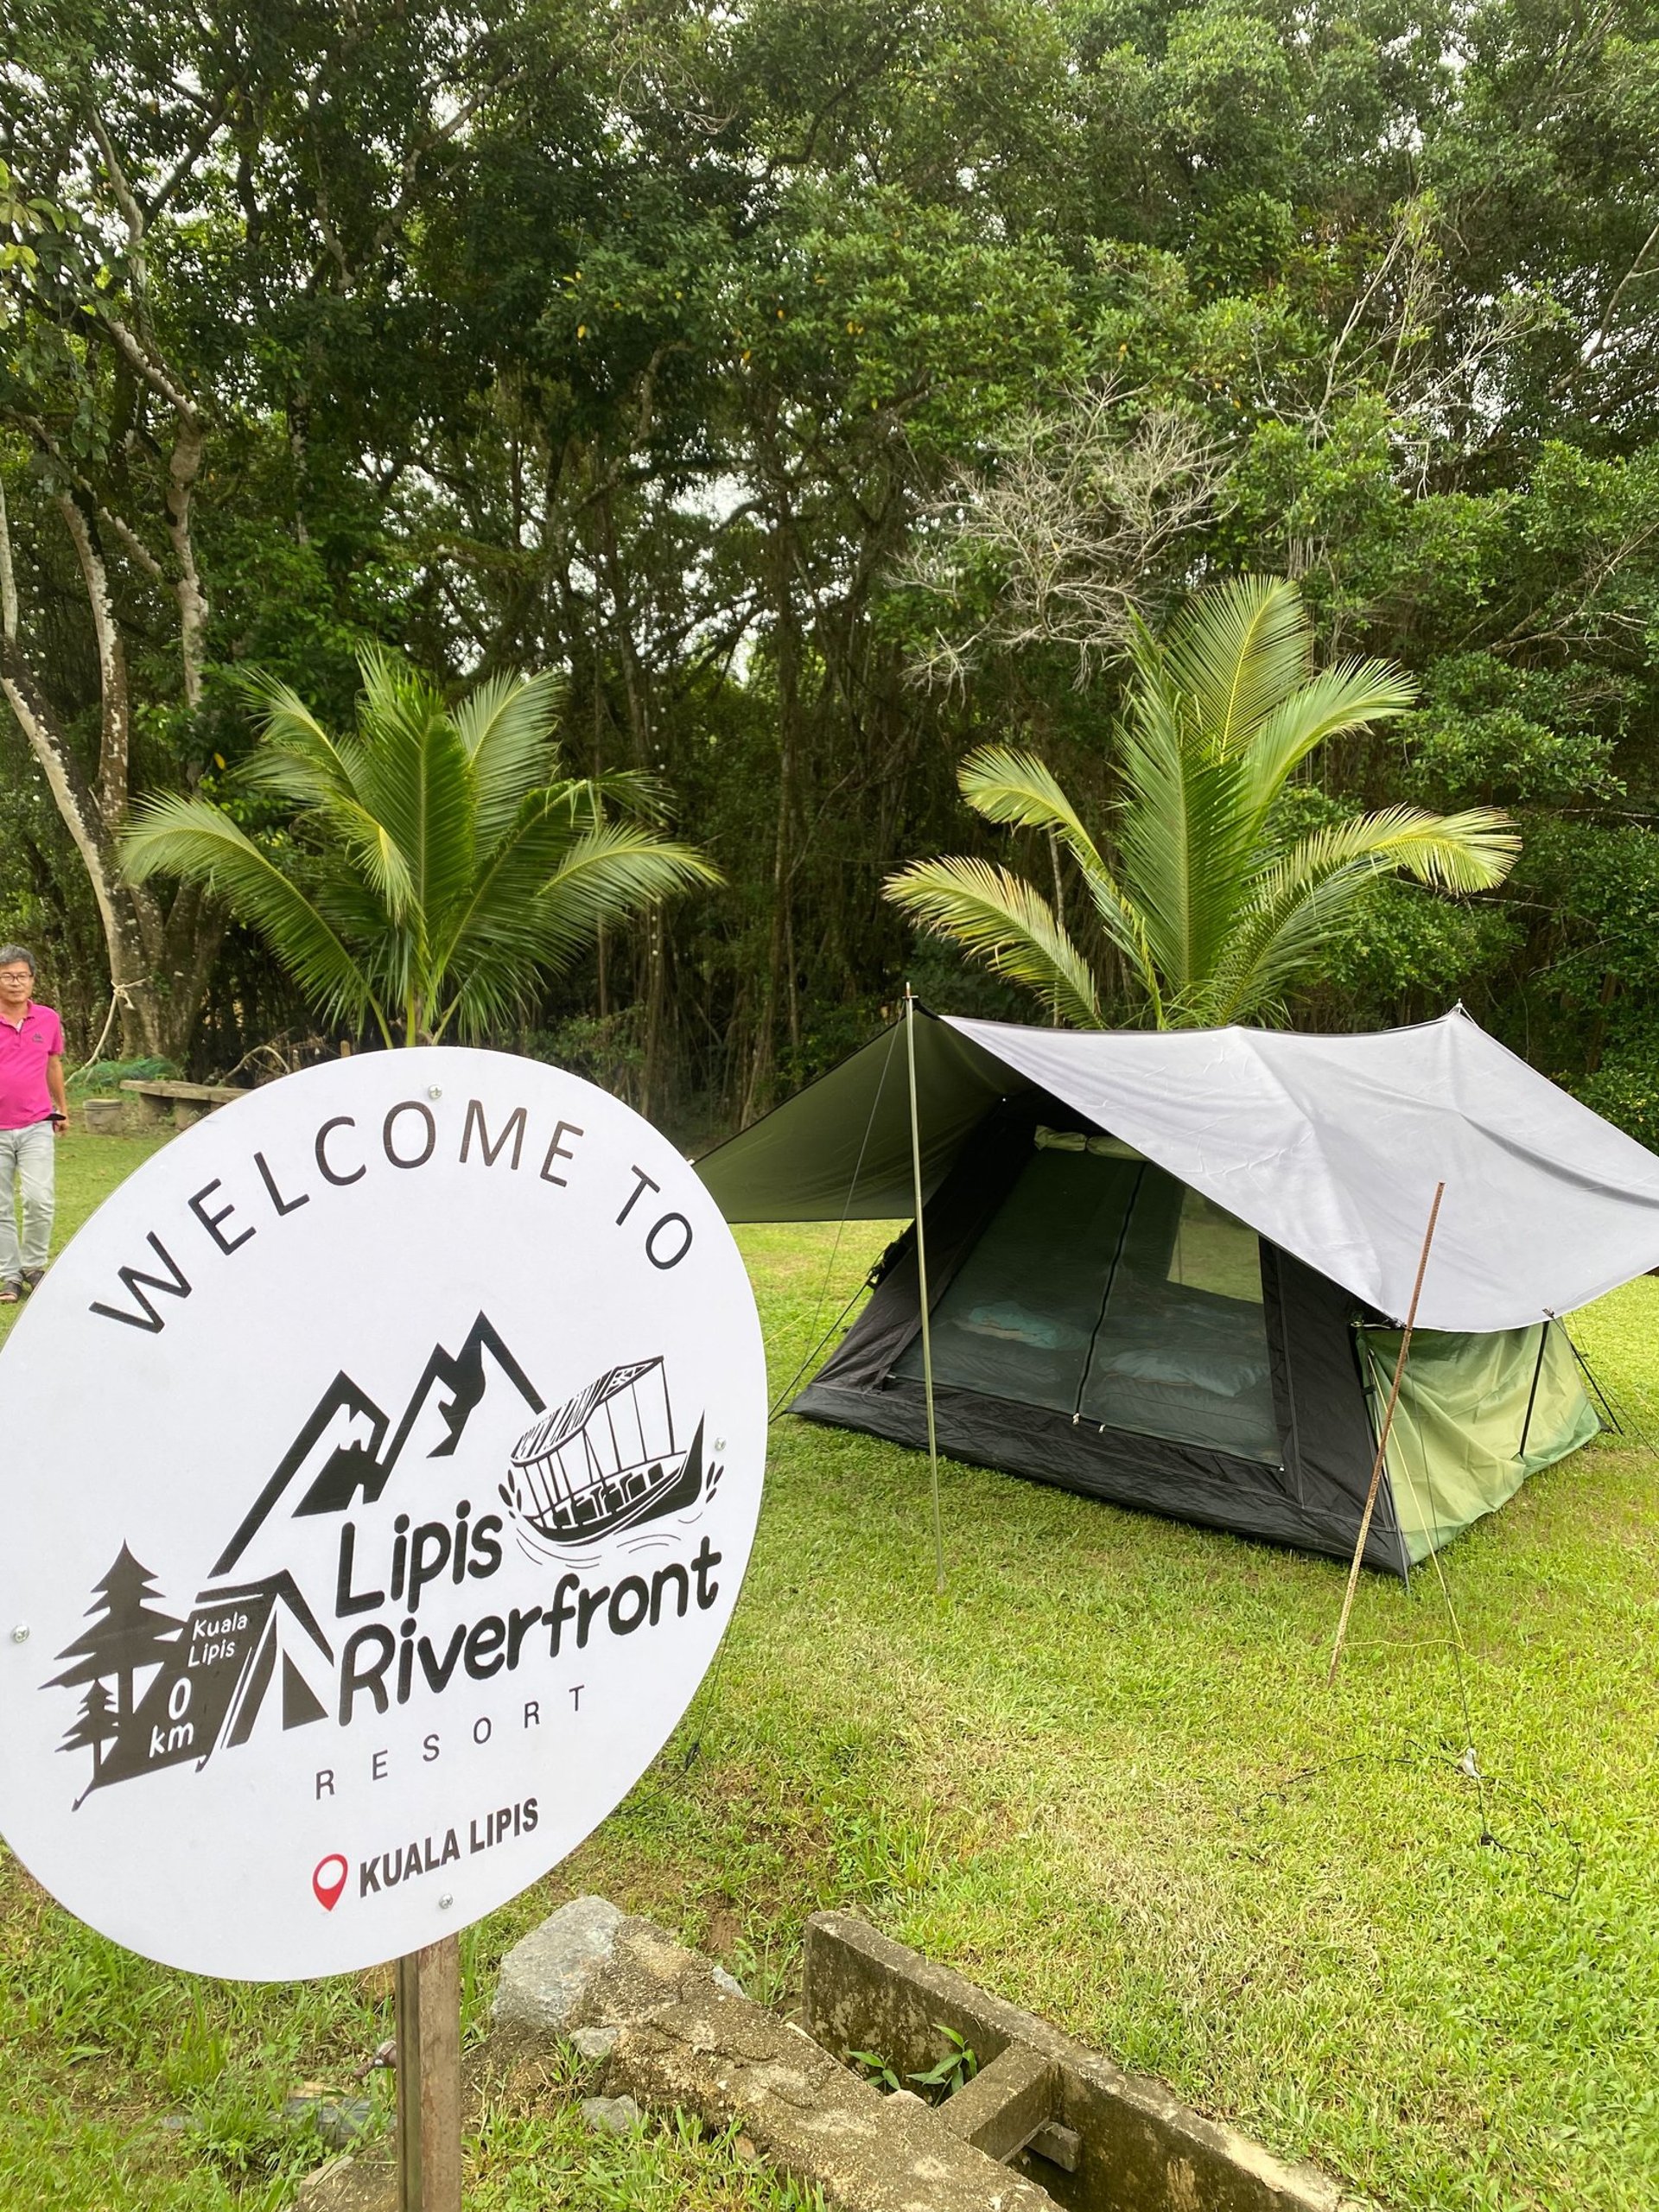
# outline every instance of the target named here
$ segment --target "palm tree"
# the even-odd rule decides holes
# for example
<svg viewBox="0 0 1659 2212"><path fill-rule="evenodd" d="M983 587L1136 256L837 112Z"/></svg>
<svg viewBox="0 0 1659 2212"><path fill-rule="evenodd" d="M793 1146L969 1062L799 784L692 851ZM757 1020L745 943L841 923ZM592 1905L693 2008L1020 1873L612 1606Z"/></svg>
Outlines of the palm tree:
<svg viewBox="0 0 1659 2212"><path fill-rule="evenodd" d="M1119 793L1097 844L1049 769L1030 754L991 746L974 753L959 771L963 798L988 822L1046 833L1059 891L1061 853L1080 875L1093 921L1127 971L1141 1016L1160 1029L1282 1019L1287 995L1317 970L1333 929L1378 875L1399 873L1448 892L1470 893L1501 883L1520 847L1505 816L1485 807L1441 816L1402 804L1299 830L1283 797L1295 772L1325 740L1405 712L1416 695L1409 676L1384 661L1350 660L1313 670L1310 624L1293 582L1246 577L1200 592L1159 640L1138 625L1131 641L1128 701L1115 742ZM1052 904L1010 870L970 857L918 862L888 879L885 893L923 925L1039 995L1057 1020L1085 1028L1105 1024L1109 989Z"/></svg>
<svg viewBox="0 0 1659 2212"><path fill-rule="evenodd" d="M718 874L693 849L665 839L652 823L660 800L648 778L563 778L550 732L559 693L556 677L505 674L481 683L455 707L391 654L374 648L362 655L363 693L353 734L331 737L289 686L259 676L246 680L262 722L261 744L238 779L246 792L284 801L293 817L284 832L255 840L223 807L200 797L161 798L140 811L121 842L124 867L134 882L161 874L200 883L262 936L325 1020L373 1024L386 1045L476 1034L524 1011L537 976L563 969L603 925Z"/></svg>

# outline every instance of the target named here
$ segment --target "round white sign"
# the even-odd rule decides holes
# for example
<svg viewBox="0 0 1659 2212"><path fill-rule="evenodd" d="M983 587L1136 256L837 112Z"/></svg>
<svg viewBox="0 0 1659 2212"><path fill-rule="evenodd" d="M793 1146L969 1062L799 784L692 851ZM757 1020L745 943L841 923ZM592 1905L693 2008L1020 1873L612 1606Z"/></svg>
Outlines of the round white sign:
<svg viewBox="0 0 1659 2212"><path fill-rule="evenodd" d="M140 1167L73 1241L23 1312L1 1359L7 1541L0 1554L0 1831L29 1868L73 1913L137 1951L182 1969L265 1980L341 1972L412 1950L486 1915L565 1856L623 1796L671 1733L717 1648L746 1567L760 1502L766 1430L763 1351L752 1293L728 1228L685 1160L632 1110L568 1072L493 1052L448 1048L367 1054L290 1076L217 1111Z"/></svg>

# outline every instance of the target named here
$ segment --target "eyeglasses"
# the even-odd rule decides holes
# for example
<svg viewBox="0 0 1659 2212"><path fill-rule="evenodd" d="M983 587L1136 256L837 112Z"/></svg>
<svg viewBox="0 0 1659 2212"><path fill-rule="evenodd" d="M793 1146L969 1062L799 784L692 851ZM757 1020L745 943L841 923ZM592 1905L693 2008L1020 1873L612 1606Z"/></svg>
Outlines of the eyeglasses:
<svg viewBox="0 0 1659 2212"><path fill-rule="evenodd" d="M20 969L0 969L0 984L29 984L34 980L32 971Z"/></svg>

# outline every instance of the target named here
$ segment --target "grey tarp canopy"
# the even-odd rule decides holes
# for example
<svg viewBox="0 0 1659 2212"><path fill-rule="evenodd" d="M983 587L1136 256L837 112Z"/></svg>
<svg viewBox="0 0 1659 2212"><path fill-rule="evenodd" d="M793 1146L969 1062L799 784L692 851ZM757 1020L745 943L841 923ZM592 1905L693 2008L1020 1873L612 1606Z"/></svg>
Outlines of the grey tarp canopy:
<svg viewBox="0 0 1659 2212"><path fill-rule="evenodd" d="M1659 1264L1659 1160L1509 1052L1459 1008L1433 1023L1368 1035L1316 1035L1247 1030L1079 1033L947 1017L920 1016L915 1037L925 1189L935 1188L970 1133L998 1099L1033 1088L1058 1099L1388 1318L1404 1319L1436 1182L1447 1185L1418 1318L1423 1327L1464 1332L1504 1331L1569 1311ZM788 1103L703 1159L698 1172L730 1221L906 1217L913 1211L906 1068L898 1024Z"/></svg>
<svg viewBox="0 0 1659 2212"><path fill-rule="evenodd" d="M1370 1467L1386 1326L1406 1313L1435 1183L1447 1185L1418 1317L1423 1336L1366 1557L1400 1570L1587 1438L1596 1426L1557 1316L1659 1262L1659 1161L1499 1046L1460 1010L1429 1025L1364 1037L1250 1032L1079 1033L918 1014L913 1038L941 1446L957 1455L1129 1503L1338 1555L1353 1546ZM905 1031L899 1024L698 1165L707 1187L734 1221L907 1217L915 1211ZM893 1249L868 1307L794 1410L912 1444L925 1435L914 1230Z"/></svg>

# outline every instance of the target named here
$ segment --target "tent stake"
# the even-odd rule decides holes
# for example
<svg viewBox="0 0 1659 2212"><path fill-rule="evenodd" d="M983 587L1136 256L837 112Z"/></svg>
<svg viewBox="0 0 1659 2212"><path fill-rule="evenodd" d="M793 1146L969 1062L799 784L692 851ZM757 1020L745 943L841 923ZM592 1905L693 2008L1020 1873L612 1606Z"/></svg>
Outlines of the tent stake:
<svg viewBox="0 0 1659 2212"><path fill-rule="evenodd" d="M1332 1682L1338 1665L1358 1580L1402 1382L1431 1246L1446 1185L1442 1180L1436 1186L1391 1386L1381 1427L1361 1523L1327 1675L1327 1688Z"/></svg>
<svg viewBox="0 0 1659 2212"><path fill-rule="evenodd" d="M931 1487L931 1508L937 1592L942 1594L946 1587L943 1540L931 1339L931 1315L925 1243L923 1185L914 1041L914 998L908 982L906 986L906 1029L919 1302L926 1421Z"/></svg>

